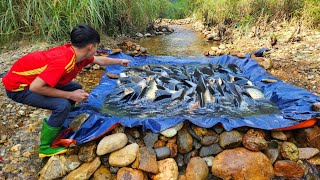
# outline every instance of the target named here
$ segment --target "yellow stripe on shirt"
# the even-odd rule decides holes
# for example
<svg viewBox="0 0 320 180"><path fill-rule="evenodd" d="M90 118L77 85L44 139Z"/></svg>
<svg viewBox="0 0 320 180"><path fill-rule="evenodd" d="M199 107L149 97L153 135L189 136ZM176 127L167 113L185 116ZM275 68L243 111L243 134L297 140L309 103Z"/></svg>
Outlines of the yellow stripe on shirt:
<svg viewBox="0 0 320 180"><path fill-rule="evenodd" d="M39 68L26 71L18 72L17 71L13 71L13 73L20 75L28 76L31 75L35 75L39 74L44 70L46 69L47 65L44 66Z"/></svg>

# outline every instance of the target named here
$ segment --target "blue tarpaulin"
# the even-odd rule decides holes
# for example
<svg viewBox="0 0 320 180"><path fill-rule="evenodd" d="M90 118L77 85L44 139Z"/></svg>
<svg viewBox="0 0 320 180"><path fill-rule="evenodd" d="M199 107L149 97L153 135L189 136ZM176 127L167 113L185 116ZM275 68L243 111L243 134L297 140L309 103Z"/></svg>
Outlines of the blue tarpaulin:
<svg viewBox="0 0 320 180"><path fill-rule="evenodd" d="M70 122L78 115L84 113L90 114L90 116L77 132L69 132L61 139L71 139L75 140L77 144L82 144L97 138L104 134L115 125L119 123L126 127L131 127L142 126L144 130L149 129L155 133L158 133L183 121L187 120L198 126L209 128L220 122L227 131L235 128L245 126L262 129L269 130L293 126L310 119L320 117L320 113L312 111L311 107L313 103L320 101L320 97L313 94L306 90L284 82L270 74L264 69L253 59L248 58L242 59L228 55L212 57L181 57L159 56L132 57L122 53L109 56L111 57L131 60L130 66L140 66L148 64L175 65L207 64L211 63L224 65L235 64L242 70L243 74L255 84L260 87L266 98L272 101L279 108L280 112L276 114L269 114L241 117L192 117L187 116L171 117L147 117L143 118L133 117L118 117L100 113L102 107L108 94L110 94L116 86L116 79L110 79L104 74L98 86L93 89L87 101L81 104L72 111L64 124L64 129L67 129ZM117 65L107 67L105 73L109 73L118 74L122 71L124 67ZM262 82L261 79L273 79L278 82L270 83Z"/></svg>

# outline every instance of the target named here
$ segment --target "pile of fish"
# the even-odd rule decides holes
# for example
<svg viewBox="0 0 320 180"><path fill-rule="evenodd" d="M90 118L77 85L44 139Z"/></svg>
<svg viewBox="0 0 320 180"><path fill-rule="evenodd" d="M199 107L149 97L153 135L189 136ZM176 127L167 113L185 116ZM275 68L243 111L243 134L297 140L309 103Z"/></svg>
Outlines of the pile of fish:
<svg viewBox="0 0 320 180"><path fill-rule="evenodd" d="M127 68L120 73L120 78L118 79L117 86L112 93L108 95L106 102L105 112L114 115L127 115L148 116L166 116L187 115L191 116L196 115L214 116L218 115L239 116L273 113L278 111L276 107L270 100L266 99L260 88L255 86L253 82L246 78L237 65L231 64L225 66L214 64L208 64L206 65L182 65L178 66L172 65L148 65L132 67Z"/></svg>

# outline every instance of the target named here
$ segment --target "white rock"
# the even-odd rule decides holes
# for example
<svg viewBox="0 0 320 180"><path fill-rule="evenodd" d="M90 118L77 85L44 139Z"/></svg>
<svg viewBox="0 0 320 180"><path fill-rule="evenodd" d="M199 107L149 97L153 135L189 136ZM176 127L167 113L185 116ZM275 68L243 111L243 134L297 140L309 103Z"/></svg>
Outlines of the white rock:
<svg viewBox="0 0 320 180"><path fill-rule="evenodd" d="M101 156L102 155L115 151L122 148L127 144L128 140L127 136L123 133L117 133L105 137L100 141L97 147L97 155Z"/></svg>
<svg viewBox="0 0 320 180"><path fill-rule="evenodd" d="M115 166L124 167L130 164L136 159L137 151L139 150L139 146L137 143L133 143L133 144L128 145L125 147L121 149L111 153L109 157L109 163L111 166Z"/></svg>
<svg viewBox="0 0 320 180"><path fill-rule="evenodd" d="M179 130L183 127L183 122L180 122L180 123L173 127L167 129L161 132L160 133L166 137L170 138L171 137L175 136Z"/></svg>

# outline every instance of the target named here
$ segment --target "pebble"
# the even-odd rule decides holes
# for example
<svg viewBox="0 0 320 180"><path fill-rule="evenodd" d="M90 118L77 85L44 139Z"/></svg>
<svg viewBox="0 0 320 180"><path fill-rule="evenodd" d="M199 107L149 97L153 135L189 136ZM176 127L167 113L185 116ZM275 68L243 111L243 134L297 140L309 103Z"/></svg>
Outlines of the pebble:
<svg viewBox="0 0 320 180"><path fill-rule="evenodd" d="M123 133L116 133L118 134L114 134L107 136L105 136L99 143L97 147L97 155L101 156L102 155L115 151L122 148L123 147L127 144L128 140L127 136Z"/></svg>
<svg viewBox="0 0 320 180"><path fill-rule="evenodd" d="M158 160L160 160L170 157L171 153L170 149L167 147L163 147L159 148L156 148L155 151L157 159Z"/></svg>
<svg viewBox="0 0 320 180"><path fill-rule="evenodd" d="M136 159L137 153L139 149L139 147L137 143L133 143L133 144L128 145L121 149L116 151L112 152L109 157L109 164L112 166L117 166L122 167L126 166L130 164Z"/></svg>

